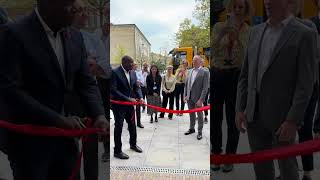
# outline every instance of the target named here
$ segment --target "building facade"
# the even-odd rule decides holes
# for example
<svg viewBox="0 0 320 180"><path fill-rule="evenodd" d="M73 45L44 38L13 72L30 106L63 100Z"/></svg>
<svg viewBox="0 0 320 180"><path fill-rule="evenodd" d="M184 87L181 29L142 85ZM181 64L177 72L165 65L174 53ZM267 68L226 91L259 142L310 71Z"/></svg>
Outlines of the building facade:
<svg viewBox="0 0 320 180"><path fill-rule="evenodd" d="M121 57L124 55L128 55L132 57L135 61L135 62L141 66L144 62L148 63L150 62L151 44L145 36L135 24L112 24L110 27L110 50L111 66L115 66L119 65L121 61Z"/></svg>

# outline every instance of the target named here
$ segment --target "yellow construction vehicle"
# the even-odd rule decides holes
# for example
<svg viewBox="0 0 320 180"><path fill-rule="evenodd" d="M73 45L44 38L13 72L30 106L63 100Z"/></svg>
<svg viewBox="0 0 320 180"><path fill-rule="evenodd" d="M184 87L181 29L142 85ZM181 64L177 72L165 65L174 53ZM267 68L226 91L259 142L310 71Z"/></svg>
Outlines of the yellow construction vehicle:
<svg viewBox="0 0 320 180"><path fill-rule="evenodd" d="M188 67L191 68L192 66L192 62L193 58L195 55L199 55L205 60L203 66L207 67L209 66L210 52L210 48L204 48L182 47L178 47L180 48L175 48L169 52L169 55L171 55L171 58L168 64L173 66L175 72L175 70L179 67L180 63L181 65L183 60L187 60L188 64Z"/></svg>
<svg viewBox="0 0 320 180"><path fill-rule="evenodd" d="M267 18L264 6L263 0L249 0L251 5L252 13L251 12L251 17L248 17L248 22L252 25L260 24L260 23L264 22ZM212 20L211 24L213 25L217 22L224 22L227 16L226 7L229 0L213 0L212 15ZM303 0L302 2L301 17L302 18L308 19L312 17L317 15L317 8L315 2L315 0Z"/></svg>

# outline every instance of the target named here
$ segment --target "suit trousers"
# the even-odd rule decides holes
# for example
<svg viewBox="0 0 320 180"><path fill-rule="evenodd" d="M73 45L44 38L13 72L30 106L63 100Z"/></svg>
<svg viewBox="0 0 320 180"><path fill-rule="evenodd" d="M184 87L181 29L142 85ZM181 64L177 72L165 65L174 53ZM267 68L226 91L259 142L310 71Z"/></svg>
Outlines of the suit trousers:
<svg viewBox="0 0 320 180"><path fill-rule="evenodd" d="M239 70L223 71L213 70L213 74L211 77L211 84L210 91L211 99L214 104L213 108L211 109L211 113L212 117L210 127L211 131L211 135L212 153L215 154L220 154L223 152L222 147L222 124L223 120L224 104L226 109L225 111L226 115L227 129L227 133L226 154L236 154L239 138L239 132L236 127L235 120L235 109L238 79L240 71Z"/></svg>
<svg viewBox="0 0 320 180"><path fill-rule="evenodd" d="M252 152L260 151L274 148L289 145L294 143L294 141L287 143L282 143L278 141L278 137L272 132L264 128L264 126L257 124L247 124L247 130L250 147ZM298 165L295 157L290 157L290 158L278 160L279 167L280 171L281 180L299 180ZM254 168L256 176L256 180L271 180L275 179L274 161L267 161L265 162L255 163Z"/></svg>
<svg viewBox="0 0 320 180"><path fill-rule="evenodd" d="M198 128L198 133L202 133L203 125L203 112L197 112ZM190 113L190 130L194 130L195 129L196 119L196 113ZM189 102L188 100L188 108L191 109L195 109L196 107L196 102L194 102L190 100Z"/></svg>
<svg viewBox="0 0 320 180"><path fill-rule="evenodd" d="M210 89L208 89L208 92L205 98L203 105L206 106L208 105L208 101L209 97ZM204 112L205 116L208 116L208 110L205 110Z"/></svg>
<svg viewBox="0 0 320 180"><path fill-rule="evenodd" d="M60 138L36 137L29 136L23 135L24 140L21 140L21 138L17 139L10 137L10 142L15 141L14 143L10 143L9 147L8 156L13 173L14 180L68 180L68 178L71 174L76 164L77 157L79 152L77 147L72 139ZM80 180L79 172L75 179Z"/></svg>
<svg viewBox="0 0 320 180"><path fill-rule="evenodd" d="M123 125L125 119L128 125L128 128L130 136L130 141L129 141L131 146L135 146L136 144L137 136L135 120L136 119L132 118L134 115L134 109L132 106L128 106L122 107L118 105L113 105L113 112L115 120L114 137L115 146L114 149L114 153L118 153L122 152L122 146L121 137L122 133Z"/></svg>
<svg viewBox="0 0 320 180"><path fill-rule="evenodd" d="M185 103L184 102L184 90L185 84L183 83L177 83L175 87L175 96L176 106L176 110L184 110ZM181 103L181 108L180 105L180 101Z"/></svg>
<svg viewBox="0 0 320 180"><path fill-rule="evenodd" d="M314 139L313 138L313 131L312 133L314 114L315 116L315 110L318 98L318 93L319 87L318 89L318 84L315 84L312 95L305 113L304 119L303 123L304 122L303 126L299 129L298 133L299 137L299 143ZM301 156L303 168L304 171L312 171L314 168L313 158L313 154L308 155L302 156Z"/></svg>
<svg viewBox="0 0 320 180"><path fill-rule="evenodd" d="M266 128L263 124L259 122L259 106L258 108L259 103L258 98L259 100L259 95L257 95L256 100L256 104L254 116L254 122L251 123L247 123L247 129L249 144L252 152L262 151L265 150L289 145L294 144L294 139L290 142L286 142L286 143L278 141L278 137L275 132ZM288 157L290 158L278 160L279 167L280 171L281 180L299 180L298 165L296 157ZM274 161L265 161L267 162L255 163L254 168L256 176L256 180L271 180L275 179Z"/></svg>
<svg viewBox="0 0 320 180"><path fill-rule="evenodd" d="M169 101L169 109L172 110L173 110L174 104L174 92L170 93L168 93L166 94L163 90L162 93L163 99L162 104L162 108L166 108L168 103L168 99ZM173 117L173 114L171 113L169 113L168 117L171 118ZM160 117L164 117L164 114L166 113L160 113Z"/></svg>
<svg viewBox="0 0 320 180"><path fill-rule="evenodd" d="M102 98L105 110L105 116L108 121L110 121L110 79L98 78L97 77L98 84ZM103 142L104 146L104 151L109 154L110 152L110 144L107 140L106 142Z"/></svg>

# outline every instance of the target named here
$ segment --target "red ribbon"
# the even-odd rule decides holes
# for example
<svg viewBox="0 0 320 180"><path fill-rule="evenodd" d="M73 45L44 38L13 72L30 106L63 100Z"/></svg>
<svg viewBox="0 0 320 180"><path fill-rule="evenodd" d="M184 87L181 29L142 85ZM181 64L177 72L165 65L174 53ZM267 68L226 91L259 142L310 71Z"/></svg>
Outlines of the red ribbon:
<svg viewBox="0 0 320 180"><path fill-rule="evenodd" d="M210 105L198 108L187 110L172 110L159 107L152 105L147 104L145 103L137 102L133 102L121 101L111 100L112 103L122 105L137 105L141 104L145 105L150 108L154 109L160 112L169 113L190 113L199 112L203 111L208 110L210 109Z"/></svg>
<svg viewBox="0 0 320 180"><path fill-rule="evenodd" d="M280 147L278 148L256 152L246 154L228 155L211 155L210 160L212 165L213 164L217 165L224 164L232 164L251 163L255 163L263 161L268 161L276 159L284 159L289 157L293 157L303 155L307 155L320 151L320 139L318 140L312 140L308 141L298 144Z"/></svg>
<svg viewBox="0 0 320 180"><path fill-rule="evenodd" d="M1 120L0 121L0 127L14 132L37 136L58 137L81 137L83 136L82 140L83 144L87 143L88 138L87 137L88 135L93 134L99 134L104 132L103 130L95 128L89 128L81 129L69 130L61 129L53 127L49 127L32 125L26 125L28 124L20 125L14 124ZM75 177L80 168L81 164L81 160L83 155L83 151L84 145L83 145L77 160L74 168L68 180L73 180ZM89 118L86 123L86 127L90 127L92 122Z"/></svg>

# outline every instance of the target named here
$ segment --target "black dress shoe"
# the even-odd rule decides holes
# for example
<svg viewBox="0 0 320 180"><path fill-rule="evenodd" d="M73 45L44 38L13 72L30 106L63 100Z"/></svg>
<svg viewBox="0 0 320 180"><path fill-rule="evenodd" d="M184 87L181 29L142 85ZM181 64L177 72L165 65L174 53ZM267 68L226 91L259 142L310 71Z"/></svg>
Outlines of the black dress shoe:
<svg viewBox="0 0 320 180"><path fill-rule="evenodd" d="M139 146L135 145L136 146L132 146L129 148L139 153L142 153L143 152L141 148Z"/></svg>
<svg viewBox="0 0 320 180"><path fill-rule="evenodd" d="M115 152L114 157L121 159L129 159L129 156L126 154L122 152L118 153L116 153Z"/></svg>
<svg viewBox="0 0 320 180"><path fill-rule="evenodd" d="M309 176L303 176L302 180L311 180L313 179Z"/></svg>
<svg viewBox="0 0 320 180"><path fill-rule="evenodd" d="M193 130L189 129L185 134L185 135L189 135L195 133L195 130Z"/></svg>
<svg viewBox="0 0 320 180"><path fill-rule="evenodd" d="M197 138L199 140L203 139L202 138L202 133L198 133Z"/></svg>
<svg viewBox="0 0 320 180"><path fill-rule="evenodd" d="M140 128L144 128L145 127L141 124L136 125Z"/></svg>

